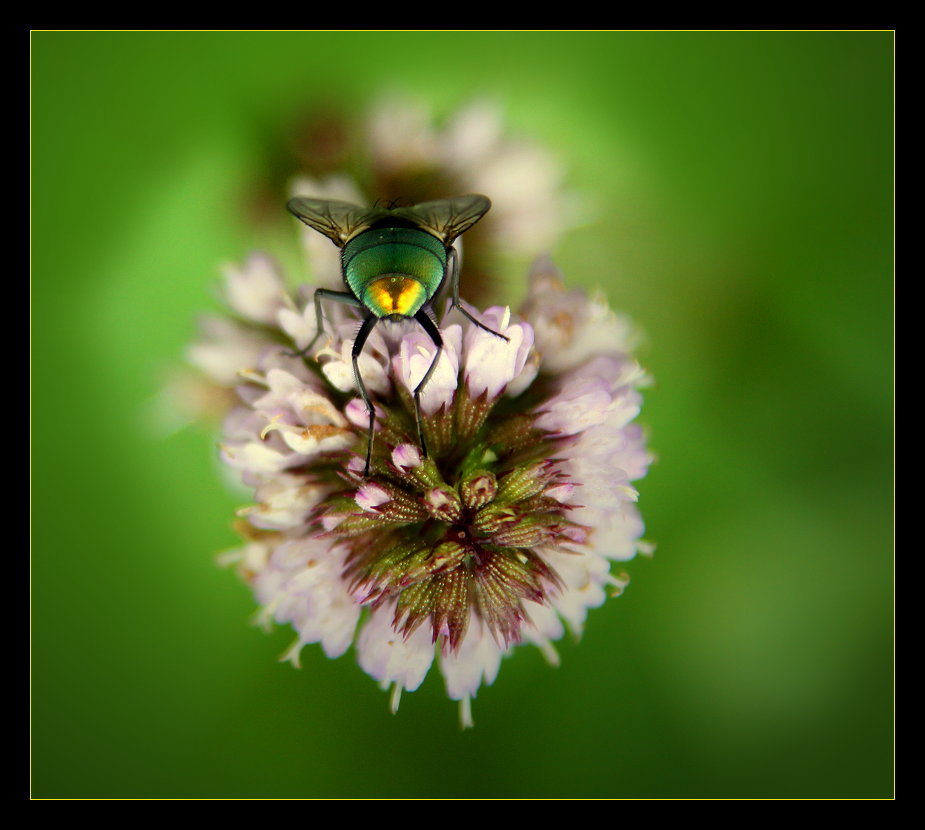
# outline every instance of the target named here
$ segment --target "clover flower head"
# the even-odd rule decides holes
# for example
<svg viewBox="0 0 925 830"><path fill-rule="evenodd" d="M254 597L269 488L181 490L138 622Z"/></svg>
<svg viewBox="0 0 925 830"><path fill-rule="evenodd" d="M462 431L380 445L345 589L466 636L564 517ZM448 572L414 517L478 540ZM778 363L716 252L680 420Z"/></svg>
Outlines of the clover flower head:
<svg viewBox="0 0 925 830"><path fill-rule="evenodd" d="M420 400L426 452L419 446L411 393L434 357L434 343L412 322L382 323L368 340L360 368L375 405L374 448L369 476L364 475L367 418L349 363L358 321L337 308L311 355L298 352L316 337L314 313L287 293L278 267L265 257L254 257L225 273L225 297L236 318L207 320L202 341L190 348L190 357L216 384L234 385L238 402L225 416L220 457L254 491L253 503L239 511L238 527L246 543L231 555L261 605L259 620L292 626L297 637L284 657L298 666L301 649L316 642L332 658L355 647L361 668L391 692L391 708L397 709L402 692L416 690L435 663L451 699L459 701L462 725L472 725L471 699L497 676L502 659L523 642L538 646L551 663L559 662L554 643L567 631L581 633L588 611L625 587L628 577L613 565L645 549L633 482L644 475L651 460L636 420L646 377L631 354L631 328L600 301L564 288L560 275L546 259L533 266L527 299L518 314L497 305L479 314L482 324L505 336L501 339L452 310L440 324L445 348Z"/></svg>

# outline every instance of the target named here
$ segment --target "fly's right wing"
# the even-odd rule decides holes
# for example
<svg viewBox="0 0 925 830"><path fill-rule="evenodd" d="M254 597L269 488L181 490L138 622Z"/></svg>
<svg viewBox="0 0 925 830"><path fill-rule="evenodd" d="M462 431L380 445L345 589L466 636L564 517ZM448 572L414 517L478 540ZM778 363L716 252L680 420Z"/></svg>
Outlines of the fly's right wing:
<svg viewBox="0 0 925 830"><path fill-rule="evenodd" d="M425 202L409 207L392 208L390 214L414 223L419 227L437 237L449 248L455 239L481 219L491 206L490 199L477 193L462 196Z"/></svg>

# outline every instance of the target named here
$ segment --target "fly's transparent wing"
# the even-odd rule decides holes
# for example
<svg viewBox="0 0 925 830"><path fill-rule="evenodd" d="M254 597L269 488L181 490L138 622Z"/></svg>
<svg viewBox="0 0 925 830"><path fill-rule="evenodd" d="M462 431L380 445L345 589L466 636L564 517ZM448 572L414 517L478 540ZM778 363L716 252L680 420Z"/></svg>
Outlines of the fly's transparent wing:
<svg viewBox="0 0 925 830"><path fill-rule="evenodd" d="M491 206L491 201L486 197L477 193L451 198L426 202L410 207L393 208L389 213L394 216L413 222L426 231L441 239L448 248L455 239L481 219Z"/></svg>
<svg viewBox="0 0 925 830"><path fill-rule="evenodd" d="M390 211L380 208L363 207L339 200L329 200L306 197L295 197L288 202L287 207L299 220L328 237L339 247L343 247L348 241L367 228L378 219L388 215Z"/></svg>

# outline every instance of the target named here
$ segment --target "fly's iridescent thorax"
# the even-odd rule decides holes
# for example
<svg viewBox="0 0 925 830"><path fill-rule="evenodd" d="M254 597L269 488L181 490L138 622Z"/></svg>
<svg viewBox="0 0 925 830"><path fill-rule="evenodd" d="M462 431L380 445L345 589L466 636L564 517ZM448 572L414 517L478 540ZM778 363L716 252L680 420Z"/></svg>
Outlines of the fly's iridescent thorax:
<svg viewBox="0 0 925 830"><path fill-rule="evenodd" d="M429 233L418 228L389 226L370 229L361 233L347 243L342 250L342 263L344 279L354 296L377 317L384 318L413 317L438 291L445 275L447 263L447 249L441 241Z"/></svg>

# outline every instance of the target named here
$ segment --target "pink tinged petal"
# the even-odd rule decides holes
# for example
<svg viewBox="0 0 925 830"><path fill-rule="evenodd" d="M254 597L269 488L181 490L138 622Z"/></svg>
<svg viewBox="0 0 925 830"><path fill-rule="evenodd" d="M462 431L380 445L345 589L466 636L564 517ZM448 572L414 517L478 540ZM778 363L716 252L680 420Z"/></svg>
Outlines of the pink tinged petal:
<svg viewBox="0 0 925 830"><path fill-rule="evenodd" d="M620 387L634 387L648 382L648 377L637 361L620 352L616 351L612 353L596 355L568 373L583 377L599 377L606 380L614 391Z"/></svg>
<svg viewBox="0 0 925 830"><path fill-rule="evenodd" d="M266 568L253 580L258 601L269 609L277 622L291 624L298 633L300 639L285 657L298 664L298 654L303 644L319 642L329 657L339 656L346 651L352 641L360 611L348 593L341 577L343 566L344 552L316 540L299 539L284 543L275 550Z"/></svg>
<svg viewBox="0 0 925 830"><path fill-rule="evenodd" d="M279 472L302 461L301 457L287 446L285 441L279 436L279 432L287 427L276 418L268 424L265 417L259 413L236 409L230 413L225 422L225 440L220 446L222 458L229 466L242 471L246 475L261 477Z"/></svg>
<svg viewBox="0 0 925 830"><path fill-rule="evenodd" d="M625 389L619 391L614 398L614 405L608 420L613 427L622 428L626 426L639 415L641 408L641 397L638 391L634 389Z"/></svg>
<svg viewBox="0 0 925 830"><path fill-rule="evenodd" d="M353 432L345 427L322 423L296 424L284 420L287 416L291 418L291 414L284 410L270 417L270 421L260 434L261 439L265 439L275 433L292 452L302 457L314 455L318 453L343 449L353 443L354 437Z"/></svg>
<svg viewBox="0 0 925 830"><path fill-rule="evenodd" d="M354 455L349 458L346 471L358 479L363 479L365 474L365 457Z"/></svg>
<svg viewBox="0 0 925 830"><path fill-rule="evenodd" d="M455 489L444 487L436 487L429 490L424 497L424 502L431 515L441 521L449 523L458 522L462 516L462 505L458 494Z"/></svg>
<svg viewBox="0 0 925 830"><path fill-rule="evenodd" d="M295 355L292 351L281 346L277 347L264 353L260 365L265 374L275 369L280 369L297 378L304 388L327 393L327 386L306 365L303 357Z"/></svg>
<svg viewBox="0 0 925 830"><path fill-rule="evenodd" d="M302 385L289 396L289 403L301 423L307 425L329 425L339 427L347 427L347 420L337 407L326 395L322 395Z"/></svg>
<svg viewBox="0 0 925 830"><path fill-rule="evenodd" d="M507 651L495 641L487 627L473 614L470 619L467 632L457 651L440 655L440 669L444 676L448 696L455 700L474 697L481 684L490 685L494 682L500 667L501 659Z"/></svg>
<svg viewBox="0 0 925 830"><path fill-rule="evenodd" d="M309 512L320 503L327 494L327 488L306 483L304 477L282 473L277 476L258 485L255 491L256 504L238 511L238 515L245 516L255 527L280 530L295 528L303 525Z"/></svg>
<svg viewBox="0 0 925 830"><path fill-rule="evenodd" d="M489 400L496 398L523 370L533 345L533 328L527 323L510 324L510 310L493 307L482 314L481 323L506 337L507 341L474 325L468 328L465 338L465 372L469 393L476 397L485 392Z"/></svg>
<svg viewBox="0 0 925 830"><path fill-rule="evenodd" d="M607 420L609 414L613 407L613 400L609 389L603 380L590 378L575 378L566 382L561 392L541 407L540 413L535 422L536 426L547 431L564 435L571 435L582 432Z"/></svg>
<svg viewBox="0 0 925 830"><path fill-rule="evenodd" d="M347 446L353 441L353 433L348 427L348 421L328 397L305 385L301 380L281 369L271 369L266 376L271 390L252 405L268 418L269 424L261 431L261 438L274 429L279 431L287 445L295 451L307 455L322 451L339 449Z"/></svg>
<svg viewBox="0 0 925 830"><path fill-rule="evenodd" d="M571 503L592 510L614 513L621 509L625 504L635 502L638 498L637 491L629 485L624 471L614 465L606 465L606 457L602 457L605 463L598 464L586 459L580 459L570 462L563 462L562 470L572 477L583 482L581 489L573 495ZM592 523L579 517L575 519L586 524Z"/></svg>
<svg viewBox="0 0 925 830"><path fill-rule="evenodd" d="M607 593L604 586L609 582L608 561L601 556L587 551L579 555L549 551L545 555L551 566L555 568L562 582L562 588L550 598L551 605L566 622L573 633L577 634L581 633L589 608L598 607L606 601Z"/></svg>
<svg viewBox="0 0 925 830"><path fill-rule="evenodd" d="M566 539L573 544L578 545L583 545L587 543L589 536L589 532L585 527L570 525L562 528L561 533L562 537Z"/></svg>
<svg viewBox="0 0 925 830"><path fill-rule="evenodd" d="M297 650L294 656L287 654L281 659L291 659L298 665L298 653L305 644L319 643L327 657L336 658L345 653L353 642L361 610L346 593L326 598L324 603L319 595L313 597L312 615L306 615L300 625L298 619L291 622L298 633Z"/></svg>
<svg viewBox="0 0 925 830"><path fill-rule="evenodd" d="M223 426L223 434L226 441L235 444L254 439L265 424L265 419L257 413L245 407L236 407L227 414Z"/></svg>
<svg viewBox="0 0 925 830"><path fill-rule="evenodd" d="M612 560L623 561L633 558L642 546L640 540L644 532L644 525L636 505L623 503L618 509L594 510L586 508L577 510L575 515L576 521L584 521L584 516L588 515L595 528L588 542L588 548L600 555Z"/></svg>
<svg viewBox="0 0 925 830"><path fill-rule="evenodd" d="M635 424L629 424L622 431L624 442L620 452L620 467L625 470L630 481L635 481L645 476L655 456L647 449L644 432L641 427Z"/></svg>
<svg viewBox="0 0 925 830"><path fill-rule="evenodd" d="M541 362L539 354L533 349L531 349L526 362L518 375L513 378L505 390L505 394L511 397L516 397L525 391L535 379L539 371Z"/></svg>
<svg viewBox="0 0 925 830"><path fill-rule="evenodd" d="M369 428L369 415L365 404L361 398L354 398L350 400L343 411L348 421L355 426L365 430Z"/></svg>
<svg viewBox="0 0 925 830"><path fill-rule="evenodd" d="M442 331L444 345L433 373L420 393L421 411L428 416L439 410L442 405L449 406L456 391L459 367L459 352L458 345L461 341L461 328L455 324ZM425 375L433 360L436 347L428 335L420 331L415 331L402 338L398 353L392 358L393 373L401 379L408 390L413 392Z"/></svg>
<svg viewBox="0 0 925 830"><path fill-rule="evenodd" d="M320 453L343 449L351 445L355 438L351 431L336 427L320 425L309 425L303 428L292 428L282 431L282 437L288 447L301 456L311 456Z"/></svg>
<svg viewBox="0 0 925 830"><path fill-rule="evenodd" d="M330 532L331 531L344 522L347 516L343 514L326 514L321 517L320 521L322 529L326 532Z"/></svg>
<svg viewBox="0 0 925 830"><path fill-rule="evenodd" d="M570 350L573 366L590 356L598 354L629 353L634 349L638 338L628 320L614 313L603 298L594 298L588 301L586 317L576 334Z"/></svg>
<svg viewBox="0 0 925 830"><path fill-rule="evenodd" d="M631 485L628 473L622 466L625 460L637 464L637 459L626 455L626 437L622 430L612 429L607 423L587 430L579 436L577 441L561 449L560 471L571 481L582 483L572 502L588 507L614 511L624 504L635 502L638 498L638 492Z"/></svg>
<svg viewBox="0 0 925 830"><path fill-rule="evenodd" d="M430 628L425 625L420 626L405 639L391 627L394 614L394 602L378 608L371 613L370 618L361 630L357 644L358 660L362 669L381 683L386 688L394 682L409 691L417 690L432 664L435 649Z"/></svg>
<svg viewBox="0 0 925 830"><path fill-rule="evenodd" d="M368 482L358 489L355 496L355 500L358 506L363 510L367 512L378 512L376 508L391 501L392 497L389 492L385 488L374 482Z"/></svg>
<svg viewBox="0 0 925 830"><path fill-rule="evenodd" d="M225 280L225 295L230 307L243 316L259 323L272 324L276 322L278 311L290 303L277 263L266 255L254 254L248 258L241 267L229 265L222 270Z"/></svg>
<svg viewBox="0 0 925 830"><path fill-rule="evenodd" d="M253 441L237 445L228 443L220 445L222 459L231 467L247 472L268 474L282 471L293 463L292 453L283 452L263 441Z"/></svg>
<svg viewBox="0 0 925 830"><path fill-rule="evenodd" d="M632 376L631 366L637 365L626 360L621 354L615 353L594 356L582 364L567 372L564 376L568 378L599 379L606 382L607 388L613 389L626 384L628 378Z"/></svg>
<svg viewBox="0 0 925 830"><path fill-rule="evenodd" d="M285 407L314 412L323 412L327 421L334 423L344 421L339 412L325 395L320 394L316 388L284 367L274 367L266 369L264 381L268 391L250 404L257 410L269 410Z"/></svg>
<svg viewBox="0 0 925 830"><path fill-rule="evenodd" d="M557 501L564 504L571 502L576 490L575 484L567 483L561 483L544 491L544 495Z"/></svg>
<svg viewBox="0 0 925 830"><path fill-rule="evenodd" d="M398 468L404 470L410 470L419 467L423 462L423 458L420 450L415 444L399 444L392 452L392 463Z"/></svg>
<svg viewBox="0 0 925 830"><path fill-rule="evenodd" d="M641 399L638 391L628 383L637 376L637 363L608 355L595 357L565 375L560 384L560 391L540 409L542 414L538 423L542 428L567 434L574 434L606 422L613 432L625 426L638 415Z"/></svg>

